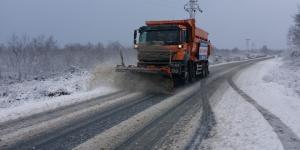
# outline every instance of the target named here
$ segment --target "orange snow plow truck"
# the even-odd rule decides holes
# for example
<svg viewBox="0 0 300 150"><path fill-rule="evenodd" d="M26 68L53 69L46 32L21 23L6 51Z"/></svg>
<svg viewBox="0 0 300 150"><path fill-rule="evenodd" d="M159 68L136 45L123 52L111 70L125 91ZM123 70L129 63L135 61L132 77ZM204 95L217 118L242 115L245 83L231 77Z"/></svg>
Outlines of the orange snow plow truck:
<svg viewBox="0 0 300 150"><path fill-rule="evenodd" d="M209 34L205 31L196 27L195 19L189 19L187 20L177 20L155 21L147 21L146 25L134 31L134 47L137 51L137 57L138 61L137 66L125 66L122 60L122 65L118 65L116 68L116 72L124 72L136 76L127 76L127 80L131 80L136 79L140 81L144 80L151 81L148 83L155 84L159 87L165 88L169 90L173 89L175 85L190 83L195 81L200 78L206 77L209 73L209 66L208 59L212 50L212 46L208 37Z"/></svg>

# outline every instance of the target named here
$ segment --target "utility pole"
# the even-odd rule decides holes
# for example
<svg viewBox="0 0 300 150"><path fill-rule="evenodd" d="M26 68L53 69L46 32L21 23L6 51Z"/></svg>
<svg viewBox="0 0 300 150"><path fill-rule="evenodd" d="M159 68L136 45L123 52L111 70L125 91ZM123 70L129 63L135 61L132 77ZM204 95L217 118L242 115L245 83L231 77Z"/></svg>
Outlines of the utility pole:
<svg viewBox="0 0 300 150"><path fill-rule="evenodd" d="M199 11L201 13L203 12L200 7L198 3L198 0L189 0L189 1L188 3L184 5L184 9L189 13L190 17L190 19L195 19L196 12Z"/></svg>

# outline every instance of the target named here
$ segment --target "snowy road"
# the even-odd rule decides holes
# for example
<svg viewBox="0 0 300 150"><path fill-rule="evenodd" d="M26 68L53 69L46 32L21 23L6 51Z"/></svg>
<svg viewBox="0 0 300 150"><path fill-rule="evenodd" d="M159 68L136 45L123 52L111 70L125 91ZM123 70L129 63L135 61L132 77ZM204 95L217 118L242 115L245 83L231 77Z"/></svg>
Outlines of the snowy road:
<svg viewBox="0 0 300 150"><path fill-rule="evenodd" d="M211 67L211 76L187 87L176 89L176 94L170 95L119 92L81 103L72 105L52 111L8 122L0 125L0 149L94 149L98 149L102 148L107 149L201 149L203 140L210 136L211 132L218 122L218 116L215 116L215 110L222 101L222 90L223 84L231 80L231 78L243 69L255 64L258 60L239 62L220 65ZM276 141L276 134L268 135Z"/></svg>

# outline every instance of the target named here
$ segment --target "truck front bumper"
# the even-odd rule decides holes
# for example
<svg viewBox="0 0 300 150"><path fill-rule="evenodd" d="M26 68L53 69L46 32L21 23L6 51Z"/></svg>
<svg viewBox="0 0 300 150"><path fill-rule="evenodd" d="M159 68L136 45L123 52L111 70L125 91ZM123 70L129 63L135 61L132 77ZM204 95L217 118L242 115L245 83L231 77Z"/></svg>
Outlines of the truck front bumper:
<svg viewBox="0 0 300 150"><path fill-rule="evenodd" d="M117 71L115 72L124 72L133 73L150 74L157 74L161 75L170 76L172 75L171 70L169 67L142 67L130 66L126 66L118 65L115 70Z"/></svg>

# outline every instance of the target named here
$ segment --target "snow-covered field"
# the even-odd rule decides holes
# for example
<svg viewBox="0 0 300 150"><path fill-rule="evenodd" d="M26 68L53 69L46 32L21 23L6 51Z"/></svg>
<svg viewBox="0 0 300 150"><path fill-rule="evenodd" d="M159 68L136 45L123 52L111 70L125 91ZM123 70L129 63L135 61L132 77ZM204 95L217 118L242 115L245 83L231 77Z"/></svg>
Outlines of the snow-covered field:
<svg viewBox="0 0 300 150"><path fill-rule="evenodd" d="M66 95L70 95L79 92L86 91L87 87L86 83L90 76L89 72L77 72L73 73L69 73L62 76L58 76L46 79L36 79L38 80L19 82L21 83L4 84L0 85L0 108L6 108L21 105L27 102L34 101L44 101L46 98L51 99L61 96Z"/></svg>
<svg viewBox="0 0 300 150"><path fill-rule="evenodd" d="M46 79L21 82L21 83L8 84L4 84L0 85L0 123L8 120L26 116L46 111L51 110L64 106L98 97L107 94L118 91L114 87L105 85L106 86L93 85L93 88L91 88L91 82L95 78L94 74L86 71L76 71L78 72L68 73L62 76L59 76Z"/></svg>

